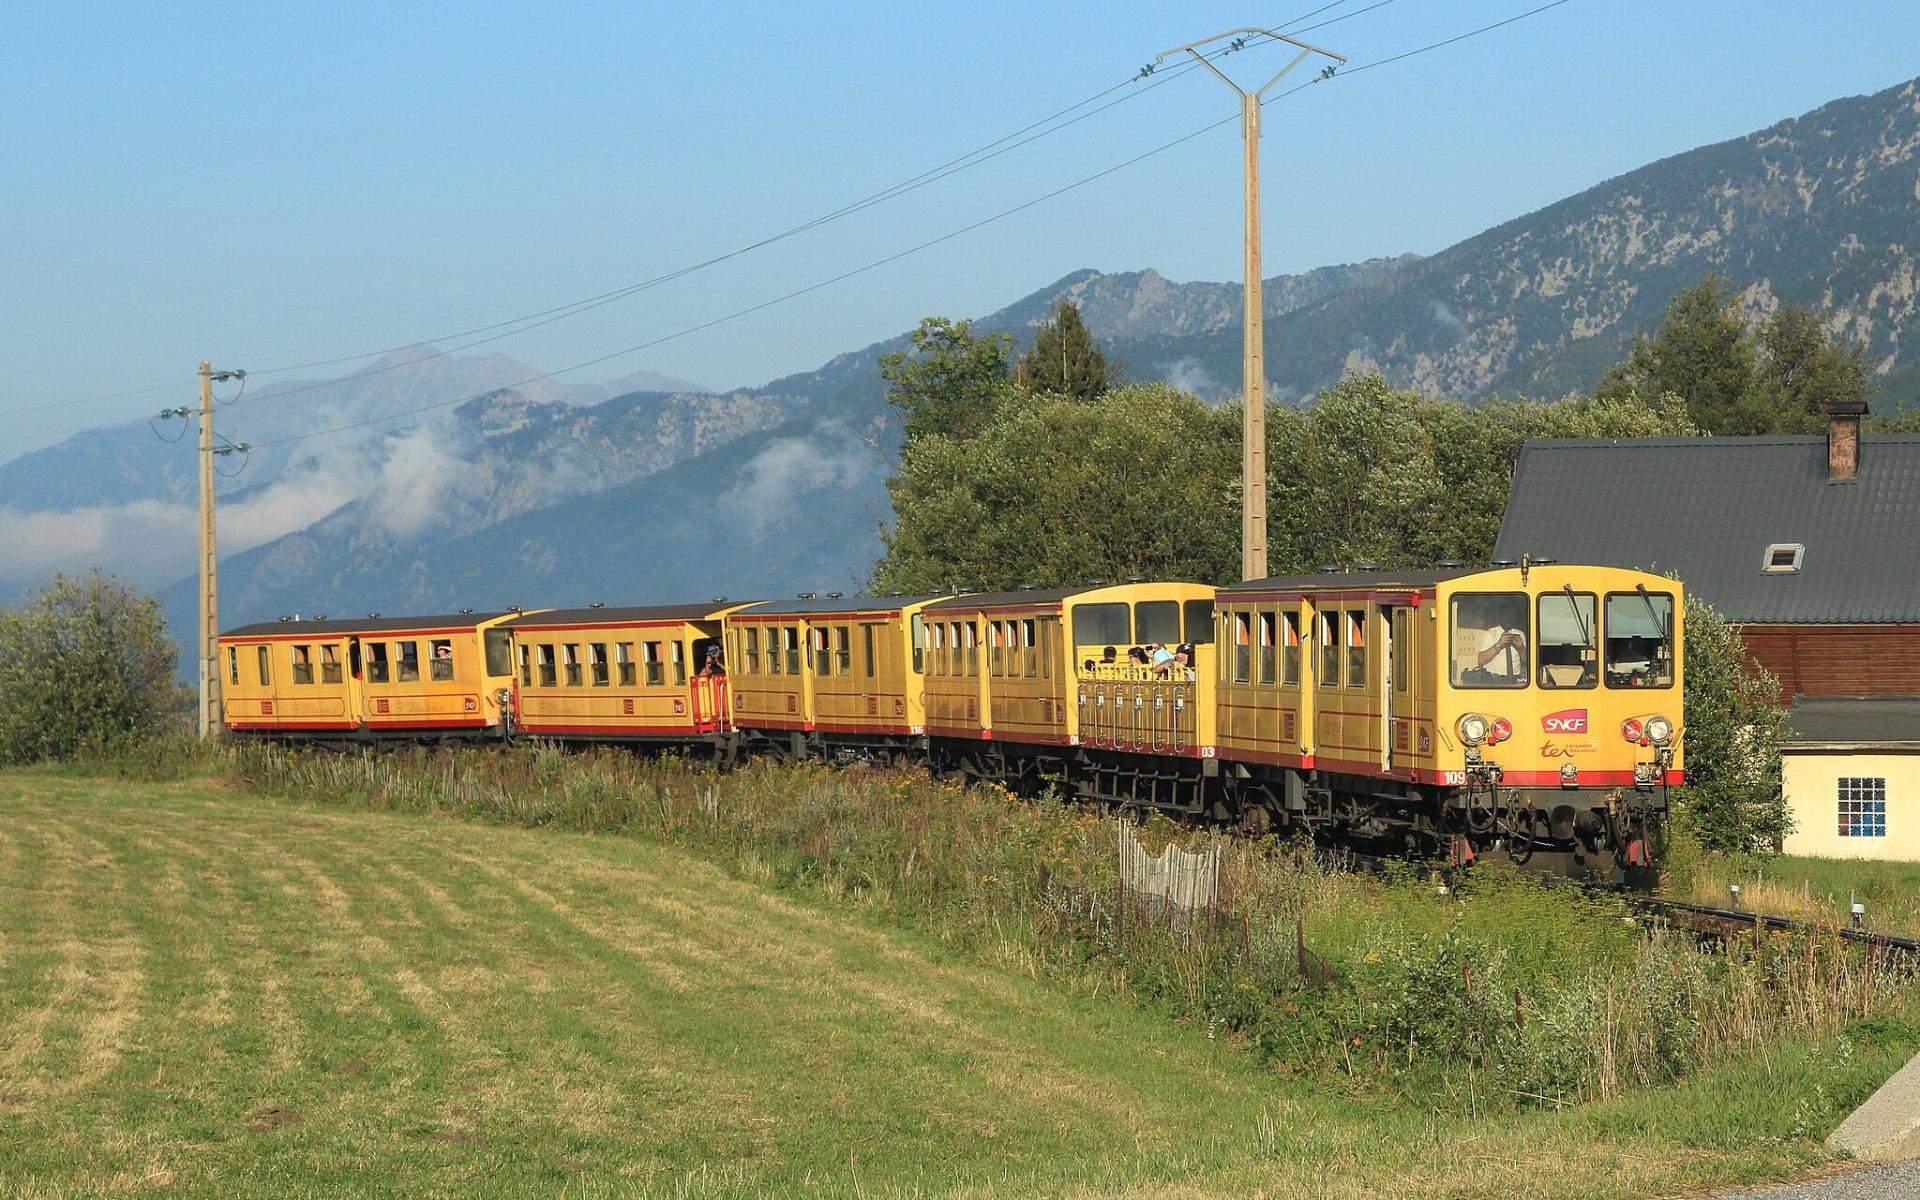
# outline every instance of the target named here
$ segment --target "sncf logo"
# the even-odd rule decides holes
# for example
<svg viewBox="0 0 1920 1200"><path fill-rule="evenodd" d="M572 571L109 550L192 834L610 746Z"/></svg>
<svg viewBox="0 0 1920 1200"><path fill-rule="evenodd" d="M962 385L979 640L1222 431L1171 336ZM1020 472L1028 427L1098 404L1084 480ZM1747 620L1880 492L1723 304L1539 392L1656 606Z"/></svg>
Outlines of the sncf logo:
<svg viewBox="0 0 1920 1200"><path fill-rule="evenodd" d="M1543 729L1550 734L1585 734L1588 728L1588 713L1584 708L1563 710L1543 717Z"/></svg>

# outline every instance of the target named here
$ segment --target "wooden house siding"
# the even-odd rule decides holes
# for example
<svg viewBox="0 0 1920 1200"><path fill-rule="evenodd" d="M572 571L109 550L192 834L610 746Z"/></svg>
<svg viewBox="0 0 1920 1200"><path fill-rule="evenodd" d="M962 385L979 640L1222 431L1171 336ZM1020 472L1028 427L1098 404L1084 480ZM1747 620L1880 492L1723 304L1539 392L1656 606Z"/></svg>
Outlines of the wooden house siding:
<svg viewBox="0 0 1920 1200"><path fill-rule="evenodd" d="M1749 624L1741 628L1749 660L1762 665L1780 679L1782 697L1798 695L1891 696L1920 695L1920 624L1836 625Z"/></svg>

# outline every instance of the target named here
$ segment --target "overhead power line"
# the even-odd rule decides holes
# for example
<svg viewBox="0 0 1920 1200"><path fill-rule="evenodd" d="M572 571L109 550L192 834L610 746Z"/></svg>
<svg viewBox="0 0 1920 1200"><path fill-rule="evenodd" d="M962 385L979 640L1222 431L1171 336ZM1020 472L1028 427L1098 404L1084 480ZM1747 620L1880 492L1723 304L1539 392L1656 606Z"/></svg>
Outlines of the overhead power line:
<svg viewBox="0 0 1920 1200"><path fill-rule="evenodd" d="M1239 114L1233 114L1191 131L1113 165L961 227L806 286L644 342L550 371L538 372L516 382L469 395L430 403L395 412L254 444L255 450L286 445L464 404L483 397L588 368L715 327L823 289L952 240L1089 185L1239 120ZM1551 0L1532 9L1420 47L1327 74L1261 100L1263 107L1318 85L1405 60L1488 33L1571 2L1567 0Z"/></svg>
<svg viewBox="0 0 1920 1200"><path fill-rule="evenodd" d="M1000 137L899 182L786 229L719 254L616 289L494 323L357 353L257 369L250 374L261 376L334 366L395 353L423 344L456 341L482 334L492 335L414 358L254 398L276 398L338 385L479 346L563 320L737 258L922 188L1070 127L1198 69L1198 64L1184 64L1180 69L1161 73L1151 82L1068 120L1063 119L1139 82L1146 75L1134 75ZM0 410L0 417L77 406L177 390L191 385L191 380ZM1292 26L1352 1L1333 0L1287 22ZM1377 0L1372 4L1320 24L1328 24L1376 9L1395 0Z"/></svg>

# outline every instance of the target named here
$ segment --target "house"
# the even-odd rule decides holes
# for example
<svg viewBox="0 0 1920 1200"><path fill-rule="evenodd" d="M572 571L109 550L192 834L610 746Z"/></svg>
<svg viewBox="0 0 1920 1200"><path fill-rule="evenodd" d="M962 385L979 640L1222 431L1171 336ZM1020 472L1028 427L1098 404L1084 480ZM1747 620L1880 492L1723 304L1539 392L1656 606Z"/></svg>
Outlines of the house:
<svg viewBox="0 0 1920 1200"><path fill-rule="evenodd" d="M1524 556L1669 571L1741 629L1749 657L1779 678L1795 736L1784 765L1796 829L1785 847L1791 853L1920 859L1920 698L1920 435L1870 436L1859 429L1865 405L1833 406L1825 436L1529 441L1521 452L1494 556L1517 560Z"/></svg>

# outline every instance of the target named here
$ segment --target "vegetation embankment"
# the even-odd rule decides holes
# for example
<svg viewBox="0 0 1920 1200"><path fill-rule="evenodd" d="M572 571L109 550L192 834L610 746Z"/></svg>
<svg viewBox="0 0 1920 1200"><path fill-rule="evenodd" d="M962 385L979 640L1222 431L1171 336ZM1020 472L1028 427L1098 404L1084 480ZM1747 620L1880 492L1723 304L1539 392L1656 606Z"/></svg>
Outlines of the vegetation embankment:
<svg viewBox="0 0 1920 1200"><path fill-rule="evenodd" d="M1381 879L1330 870L1309 851L1271 841L1213 841L1157 822L1148 840L1203 840L1221 856L1215 905L1190 916L1131 894L1119 876L1116 824L1078 806L1015 800L995 788L961 788L916 774L758 763L724 776L675 760L537 749L501 754L314 756L263 748L246 752L242 774L255 786L300 798L564 828L626 832L686 847L747 874L894 918L982 959L1167 1014L1281 1071L1472 1111L1579 1104L1678 1081L1706 1068L1749 1061L1787 1041L1874 1035L1920 1042L1920 1030L1904 1024L1911 979L1902 963L1871 960L1829 937L1705 948L1682 934L1644 931L1617 902L1551 881L1478 871L1445 888L1422 870Z"/></svg>
<svg viewBox="0 0 1920 1200"><path fill-rule="evenodd" d="M1786 1173L1823 1158L1814 1139L1901 1060L1914 1032L1893 1009L1850 1020L1843 1008L1888 998L1858 983L1801 1023L1748 1008L1780 1034L1756 1051L1734 1049L1736 1020L1683 1080L1574 1105L1501 1098L1483 1067L1478 1092L1402 1066L1398 1038L1367 1010L1397 987L1445 1002L1460 962L1479 979L1529 980L1528 1023L1547 1023L1551 978L1601 950L1611 973L1639 951L1633 929L1552 889L1510 882L1440 898L1422 880L1355 880L1274 851L1225 864L1243 922L1184 927L1111 905L1107 823L892 774L757 767L722 780L672 764L531 755L254 760L252 776L325 805L281 802L198 772L160 782L66 767L0 774L0 1031L0 1195L297 1195L1009 1196L1619 1197L1670 1194ZM1226 1014L1263 978L1280 1002L1350 1014L1352 1055L1263 1049ZM1301 913L1314 959L1300 981L1290 927L1268 937L1261 917ZM1417 1061L1434 1053L1422 1026L1408 1046Z"/></svg>

